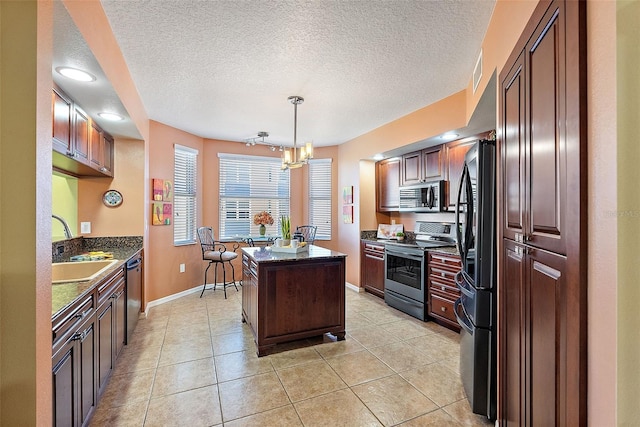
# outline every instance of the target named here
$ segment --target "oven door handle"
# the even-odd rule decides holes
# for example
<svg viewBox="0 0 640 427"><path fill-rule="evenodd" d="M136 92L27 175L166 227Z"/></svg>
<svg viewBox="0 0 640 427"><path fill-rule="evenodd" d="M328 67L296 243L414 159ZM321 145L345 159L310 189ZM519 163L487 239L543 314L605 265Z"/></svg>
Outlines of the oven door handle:
<svg viewBox="0 0 640 427"><path fill-rule="evenodd" d="M423 255L418 255L412 254L405 252L389 250L387 248L386 254L389 255L405 258L411 259L417 261L422 262L422 261L424 257Z"/></svg>

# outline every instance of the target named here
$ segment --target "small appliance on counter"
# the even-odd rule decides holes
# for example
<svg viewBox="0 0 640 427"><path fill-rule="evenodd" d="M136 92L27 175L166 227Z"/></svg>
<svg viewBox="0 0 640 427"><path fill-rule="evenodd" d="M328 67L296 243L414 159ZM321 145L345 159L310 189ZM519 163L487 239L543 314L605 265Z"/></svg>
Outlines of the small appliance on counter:
<svg viewBox="0 0 640 427"><path fill-rule="evenodd" d="M404 232L404 226L401 224L378 224L377 237L379 239L397 239L397 233Z"/></svg>

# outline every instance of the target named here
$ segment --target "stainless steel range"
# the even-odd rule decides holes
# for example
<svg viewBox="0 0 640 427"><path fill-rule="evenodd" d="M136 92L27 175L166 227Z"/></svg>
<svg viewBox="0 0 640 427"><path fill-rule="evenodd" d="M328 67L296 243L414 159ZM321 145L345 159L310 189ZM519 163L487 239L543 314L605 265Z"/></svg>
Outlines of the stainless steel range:
<svg viewBox="0 0 640 427"><path fill-rule="evenodd" d="M430 222L416 222L415 240L403 242L388 242L385 246L385 302L389 305L422 320L426 320L426 282L425 277L427 269L425 251L431 248L456 246L454 223Z"/></svg>

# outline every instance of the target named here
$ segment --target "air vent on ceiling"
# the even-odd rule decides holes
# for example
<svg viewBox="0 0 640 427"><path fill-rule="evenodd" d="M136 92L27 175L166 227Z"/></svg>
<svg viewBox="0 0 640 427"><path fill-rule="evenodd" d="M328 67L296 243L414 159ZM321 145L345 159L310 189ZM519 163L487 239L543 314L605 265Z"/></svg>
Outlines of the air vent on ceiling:
<svg viewBox="0 0 640 427"><path fill-rule="evenodd" d="M475 93L481 79L482 75L482 50L481 50L474 69L473 76L473 92Z"/></svg>

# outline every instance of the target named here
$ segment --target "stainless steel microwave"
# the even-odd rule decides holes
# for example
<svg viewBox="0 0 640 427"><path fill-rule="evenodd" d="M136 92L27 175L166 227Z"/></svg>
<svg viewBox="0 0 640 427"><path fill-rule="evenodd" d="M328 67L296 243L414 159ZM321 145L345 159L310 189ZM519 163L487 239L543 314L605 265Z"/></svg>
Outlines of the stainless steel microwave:
<svg viewBox="0 0 640 427"><path fill-rule="evenodd" d="M399 211L404 212L440 212L445 209L444 194L445 182L441 180L437 181L427 182L409 186L401 186L399 190L400 194L400 202Z"/></svg>

